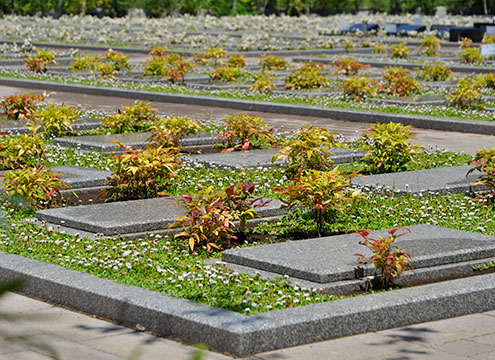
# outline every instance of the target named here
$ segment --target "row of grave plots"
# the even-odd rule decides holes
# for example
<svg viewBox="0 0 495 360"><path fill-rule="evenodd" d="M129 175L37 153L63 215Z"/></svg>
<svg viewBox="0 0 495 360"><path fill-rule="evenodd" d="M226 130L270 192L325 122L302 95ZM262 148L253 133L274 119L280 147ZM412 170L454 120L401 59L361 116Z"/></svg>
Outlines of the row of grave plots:
<svg viewBox="0 0 495 360"><path fill-rule="evenodd" d="M456 230L472 220L470 204L475 201L479 209L489 207L486 202L475 200L474 193L486 189L474 184L481 174L477 171L470 172L471 164L353 177L350 185L359 196L368 197L377 205L362 214L369 224L380 217L381 206L375 202L384 195L394 203L387 212L403 203L426 200L424 207L408 210L421 212L429 221L418 220L419 225L408 224L406 217L417 215L407 211L400 216L386 213L384 217L393 217L394 227L407 223L407 228L392 230L373 223L374 232L349 235L357 218L350 216L343 228L325 236L312 235L296 241L286 241L295 238L286 234L274 239L270 231L246 248L237 241L227 242L220 256L213 248L194 265L203 290L204 275L208 282L207 287L214 288L222 274L240 281L233 288L243 282L237 311L247 316L264 302L265 311L315 303L362 292L372 285L369 279L380 279L371 265L357 266L356 254L372 255L362 244L364 235L369 239L397 237L396 246L411 254L411 264L415 272L405 271L395 285L414 288L427 283L442 281L448 284L452 279L478 274L473 269L488 269L495 258L495 236L484 234L482 230L472 231ZM221 128L216 128L218 133L204 132L186 137L180 141L183 166L201 170L180 173L175 185L191 182L186 176L201 177L188 188L188 194L107 202L103 191L112 189L107 180L113 175L108 169L61 165L53 168L70 188L61 192L67 201L63 206L39 210L24 221L45 231L41 241L51 254L42 256L46 261L72 268L92 265L91 257L115 269L115 274L135 271L135 258L146 257L149 245L153 259L162 239L187 229L169 229L170 225L186 213L176 200L198 195L200 188L223 189L245 178L251 172L261 175L253 180L261 187L271 184L259 200L265 205L257 209L258 217L247 222L252 227L274 224L283 230L293 214L301 213L302 209L288 210L273 190L274 186L283 187L291 182L282 176L274 180L291 164L283 160L272 161L277 148L270 148L223 152L214 146ZM99 154L122 154L122 148L114 142L133 147L132 157L150 145L150 133L88 134L100 125L99 119L82 119L74 132L48 140L61 156L66 149L75 149L76 156ZM160 251L166 257L169 250L178 266L157 264L158 280L186 288L191 271L179 272L182 257L189 256L189 250L171 251L172 245L168 241ZM331 158L336 164L357 163L365 153L359 150L336 147ZM80 243L89 254L92 250L104 252L72 259L62 251ZM123 254L132 254L131 259L112 259L105 255L109 243L112 249L123 247ZM435 225L435 212L438 217L459 217L459 223L450 228ZM278 290L271 301L267 291L256 292L254 286L264 281ZM22 121L5 122L3 128L17 134L21 129ZM227 349L225 344L210 342L211 347L239 354L252 350ZM135 278L125 283L149 283L154 277L152 268L149 279ZM3 227L1 248L12 246L12 242L3 240L10 227ZM219 292L216 296L202 295L202 302L214 305ZM112 271L96 264L96 273ZM195 252L206 252L202 243L196 245ZM435 208L425 205L434 203L440 199L442 205ZM454 211L448 207L451 203L461 203ZM187 292L174 292L175 296L188 297ZM90 288L94 282L89 278L84 283ZM8 212L15 211L10 205L3 205ZM36 253L42 253L42 245L36 245ZM224 312L227 317L240 315L232 312ZM284 275L280 288L275 283ZM23 229L25 239L16 241L30 241ZM221 175L218 171L229 172L229 176ZM311 336L302 342L315 341ZM153 260L143 259L143 265ZM474 230L470 223L465 229ZM85 129L83 133L77 133L77 129ZM292 342L283 346L291 346L298 342Z"/></svg>

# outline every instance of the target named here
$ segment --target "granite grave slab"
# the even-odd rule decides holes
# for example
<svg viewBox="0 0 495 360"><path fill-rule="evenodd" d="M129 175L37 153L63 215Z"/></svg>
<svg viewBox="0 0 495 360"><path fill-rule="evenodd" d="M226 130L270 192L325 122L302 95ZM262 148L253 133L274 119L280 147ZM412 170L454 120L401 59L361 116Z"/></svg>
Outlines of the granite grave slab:
<svg viewBox="0 0 495 360"><path fill-rule="evenodd" d="M52 224L61 225L66 227L91 233L97 233L109 236L155 231L167 230L168 226L176 220L176 216L185 214L181 208L172 197L157 198L127 201L73 207L49 209L36 212L36 219ZM260 217L269 217L281 215L284 211L280 201L272 199L265 207L257 209Z"/></svg>
<svg viewBox="0 0 495 360"><path fill-rule="evenodd" d="M188 157L192 159L204 163L208 166L215 166L233 168L254 168L259 167L268 168L286 165L287 161L280 159L272 163L273 156L277 153L279 149L259 149L261 150L239 151L227 153L217 153L193 155ZM364 156L364 152L351 150L340 148L336 148L332 150L334 153L331 158L337 164L347 163L358 160Z"/></svg>
<svg viewBox="0 0 495 360"><path fill-rule="evenodd" d="M142 149L151 143L149 140L151 133L145 132L139 133L112 134L98 135L91 135L75 137L60 137L54 139L54 143L67 147L79 148L85 150L97 150L103 152L114 152L119 149L115 141L120 142L135 149ZM187 137L181 141L181 146L188 147L211 145L214 141L216 135L208 133L202 133L198 136L192 135Z"/></svg>
<svg viewBox="0 0 495 360"><path fill-rule="evenodd" d="M356 234L341 235L289 242L264 245L253 247L227 250L222 252L222 260L226 262L258 269L322 284L339 281L355 279L357 262L355 254L360 253L371 256L371 252L359 243L363 238ZM396 245L411 254L413 269L423 268L492 257L495 257L495 236L450 229L429 225L418 225L409 227L411 233L396 239ZM387 236L387 231L373 231L370 237ZM374 270L369 267L364 269L362 276L372 275Z"/></svg>
<svg viewBox="0 0 495 360"><path fill-rule="evenodd" d="M27 120L1 120L0 131L5 132L16 134L21 134L28 133L29 129L25 126L29 123ZM86 130L95 129L101 126L101 121L96 120L87 118L88 119L82 119L75 122L73 126L75 130Z"/></svg>
<svg viewBox="0 0 495 360"><path fill-rule="evenodd" d="M393 173L354 177L351 182L354 185L358 185L368 187L385 187L399 193L412 193L435 192L442 194L449 192L457 193L478 191L485 189L481 186L473 186L477 179L482 175L480 171L475 171L468 176L466 175L471 167L470 165L458 166L412 171Z"/></svg>
<svg viewBox="0 0 495 360"><path fill-rule="evenodd" d="M107 179L112 173L109 171L88 168L76 166L56 166L51 168L52 171L60 174L60 178L72 189L77 189L95 187L100 187L104 186ZM0 175L4 175L8 170L0 171Z"/></svg>

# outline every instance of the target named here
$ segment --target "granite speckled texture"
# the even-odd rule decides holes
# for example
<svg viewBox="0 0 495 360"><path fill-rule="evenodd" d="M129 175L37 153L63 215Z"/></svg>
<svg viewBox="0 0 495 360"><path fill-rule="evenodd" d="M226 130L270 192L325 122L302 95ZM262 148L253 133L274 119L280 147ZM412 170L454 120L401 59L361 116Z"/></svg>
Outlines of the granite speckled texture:
<svg viewBox="0 0 495 360"><path fill-rule="evenodd" d="M480 186L473 186L477 179L482 174L477 170L466 176L468 171L473 166L466 165L459 166L421 170L393 173L354 177L350 182L355 185L374 187L386 187L394 191L402 193L409 192L414 193L437 192L443 194L450 192L458 193L463 192L471 192L484 189Z"/></svg>
<svg viewBox="0 0 495 360"><path fill-rule="evenodd" d="M238 168L242 167L247 169L259 167L268 168L287 164L287 162L282 159L277 159L277 162L272 162L272 158L278 151L278 149L260 149L262 150L239 151L224 153L214 153L188 156L192 159L206 164L210 166L216 166L232 168ZM364 152L350 150L342 148L336 148L331 151L335 154L330 158L337 164L348 163L359 159L364 156Z"/></svg>
<svg viewBox="0 0 495 360"><path fill-rule="evenodd" d="M100 135L89 135L73 137L60 137L54 139L54 143L62 146L79 148L87 150L98 150L104 152L111 152L117 150L118 146L115 142L120 142L135 149L143 149L152 142L149 139L152 133L144 132L139 133L110 134ZM195 135L188 136L180 142L182 146L191 146L213 144L216 135L208 133L202 133L197 136Z"/></svg>
<svg viewBox="0 0 495 360"><path fill-rule="evenodd" d="M358 264L356 258L353 254L362 253L368 256L372 253L358 242L363 241L360 235L354 234L342 235L264 245L260 246L227 250L222 252L222 260L228 262L319 283L326 283L356 278L355 269ZM428 267L495 256L495 236L481 234L427 225L409 226L411 233L398 238L395 243L400 248L410 253L412 258L412 264L414 268ZM370 234L371 239L378 236L387 237L386 231L375 231ZM364 268L364 275L372 275L372 267Z"/></svg>
<svg viewBox="0 0 495 360"><path fill-rule="evenodd" d="M114 235L167 229L170 224L175 221L177 215L183 215L183 211L174 198L165 198L158 198L127 201L72 207L48 209L36 212L36 217L40 220L54 224L61 225L79 230L107 235ZM281 201L271 199L267 206L256 209L261 217L267 217L279 215L283 213Z"/></svg>

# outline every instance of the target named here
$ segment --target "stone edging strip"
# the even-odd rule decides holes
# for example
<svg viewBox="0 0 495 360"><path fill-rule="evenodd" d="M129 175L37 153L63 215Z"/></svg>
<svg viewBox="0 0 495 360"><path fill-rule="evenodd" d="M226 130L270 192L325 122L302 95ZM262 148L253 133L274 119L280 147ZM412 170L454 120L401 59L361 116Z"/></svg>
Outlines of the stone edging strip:
<svg viewBox="0 0 495 360"><path fill-rule="evenodd" d="M361 64L379 68L384 68L394 66L399 66L408 69L414 69L419 68L424 64L404 63L383 62L375 61L367 61L363 60L358 62L362 63ZM449 67L453 72L472 73L491 73L495 72L495 69L492 67L474 67L458 65L450 66ZM294 57L292 62L298 62L302 63L309 62L315 62L325 64L330 64L335 60L329 59L324 59L305 57L300 57L298 58Z"/></svg>
<svg viewBox="0 0 495 360"><path fill-rule="evenodd" d="M385 329L491 310L495 309L495 274L490 274L357 297L249 316L182 299L172 297L140 288L125 285L80 272L10 254L0 253L0 282L22 279L26 282L22 292L72 308L106 318L132 327L138 325L159 335L176 337L192 343L204 343L213 349L239 356L243 356L343 336Z"/></svg>
<svg viewBox="0 0 495 360"><path fill-rule="evenodd" d="M0 77L0 85L43 90L56 91L102 96L107 96L141 100L217 107L248 111L253 111L302 116L321 117L330 119L365 123L386 122L399 122L419 128L491 135L495 135L495 122L449 118L443 118L427 116L396 114L391 114L360 110L351 110L287 104L235 99L229 99L197 95L172 94L146 91L140 91L73 84L64 84L46 81Z"/></svg>

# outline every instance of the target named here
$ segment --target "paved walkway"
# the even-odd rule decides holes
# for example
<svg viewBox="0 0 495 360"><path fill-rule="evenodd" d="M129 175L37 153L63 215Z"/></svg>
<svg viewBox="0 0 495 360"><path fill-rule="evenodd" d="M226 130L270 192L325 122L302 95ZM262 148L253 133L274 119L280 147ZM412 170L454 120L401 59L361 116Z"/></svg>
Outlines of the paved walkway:
<svg viewBox="0 0 495 360"><path fill-rule="evenodd" d="M62 359L192 359L196 351L193 346L143 333L20 295L10 294L0 300L0 313L11 313L21 316L15 321L0 318L0 359L47 359L54 358L52 350ZM495 311L378 332L359 335L260 354L251 358L260 360L315 359L495 359ZM495 137L491 136L424 130L417 130L419 141L424 144L455 151L464 151L472 154L483 146L490 147L495 146ZM302 117L262 113L255 113L277 128L290 130L299 128L301 124L312 124L326 127L330 130L339 132L348 137L357 136L370 125L322 118ZM52 95L52 101L65 101L71 104L79 104L97 109L115 110L123 104L132 104L131 100L64 93ZM164 114L178 114L204 118L218 119L235 111L225 109L175 104L153 103ZM33 91L0 86L0 96ZM228 359L232 358L213 352L204 352L202 359ZM44 347L36 346L32 343L41 343Z"/></svg>
<svg viewBox="0 0 495 360"><path fill-rule="evenodd" d="M99 359L103 360L126 359L151 359L192 360L196 350L193 346L139 332L82 314L64 309L17 294L9 294L0 300L0 314L9 313L17 317L16 321L0 319L0 360L9 359L18 360L53 359L57 354L60 359L74 360ZM440 359L457 360L466 359L491 360L495 359L495 310L484 313L465 316L406 327L358 335L259 354L250 358L254 360L347 359ZM231 359L231 357L204 350L202 360ZM24 339L5 340L6 335L13 338L23 335Z"/></svg>

